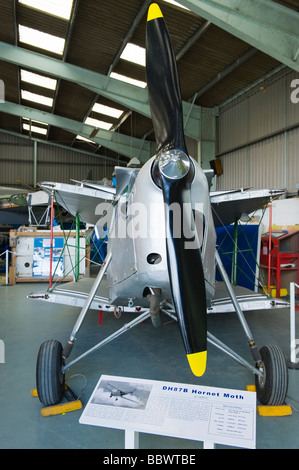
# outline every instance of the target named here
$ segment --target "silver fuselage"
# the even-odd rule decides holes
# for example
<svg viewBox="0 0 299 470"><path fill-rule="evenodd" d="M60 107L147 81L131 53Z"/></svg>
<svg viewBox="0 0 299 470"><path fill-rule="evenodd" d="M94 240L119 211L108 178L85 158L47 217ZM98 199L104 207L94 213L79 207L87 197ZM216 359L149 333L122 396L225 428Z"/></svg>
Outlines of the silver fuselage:
<svg viewBox="0 0 299 470"><path fill-rule="evenodd" d="M107 276L110 300L115 305L135 305L148 306L146 295L149 288L161 288L161 299L172 300L167 262L165 230L165 211L162 191L153 181L151 174L151 168L155 157L153 157L139 170L129 170L122 169L122 183L120 188L117 192L108 239L108 248L112 253L112 260L107 271ZM208 307L214 295L215 285L215 249L216 235L211 210L208 184L206 176L200 166L192 159L195 169L195 175L191 187L191 200L192 210L201 212L200 216L196 218L196 226L197 232L203 233L201 250L206 288L206 298Z"/></svg>

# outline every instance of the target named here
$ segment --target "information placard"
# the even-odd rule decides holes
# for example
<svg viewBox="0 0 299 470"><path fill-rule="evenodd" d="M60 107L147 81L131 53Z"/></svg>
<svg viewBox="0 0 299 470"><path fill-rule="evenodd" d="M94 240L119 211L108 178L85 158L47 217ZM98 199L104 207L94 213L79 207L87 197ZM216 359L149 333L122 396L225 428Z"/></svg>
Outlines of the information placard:
<svg viewBox="0 0 299 470"><path fill-rule="evenodd" d="M247 448L255 448L256 436L256 393L244 391L195 385L114 376L102 375L79 420L80 424L85 424L168 436L201 441L209 441L214 443Z"/></svg>

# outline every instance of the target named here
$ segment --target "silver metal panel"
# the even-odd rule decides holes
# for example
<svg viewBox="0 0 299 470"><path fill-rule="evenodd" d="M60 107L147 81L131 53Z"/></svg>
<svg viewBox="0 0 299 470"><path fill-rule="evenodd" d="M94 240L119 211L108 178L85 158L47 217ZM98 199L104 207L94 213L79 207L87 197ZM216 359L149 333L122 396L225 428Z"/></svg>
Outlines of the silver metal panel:
<svg viewBox="0 0 299 470"><path fill-rule="evenodd" d="M230 191L221 193L211 193L211 201L213 212L215 226L229 225L229 224L234 223L235 220L240 219L243 213L250 214L264 206L269 201L271 197L276 197L283 194L284 190L272 190L262 189L260 190L243 190L231 192Z"/></svg>
<svg viewBox="0 0 299 470"><path fill-rule="evenodd" d="M0 185L6 184L10 186L17 185L19 180L21 183L32 184L33 180L33 171L34 153L33 142L11 135L0 133L0 158L1 164Z"/></svg>
<svg viewBox="0 0 299 470"><path fill-rule="evenodd" d="M221 153L238 146L248 141L248 125L247 121L248 109L248 102L245 100L238 102L231 106L223 109L220 108L220 114L218 120L218 134L219 138L218 143L218 152Z"/></svg>
<svg viewBox="0 0 299 470"><path fill-rule="evenodd" d="M223 175L217 178L217 190L224 190L240 188L249 186L248 161L248 149L244 148L238 151L229 153L222 157L221 160L223 171Z"/></svg>
<svg viewBox="0 0 299 470"><path fill-rule="evenodd" d="M259 189L267 187L276 187L285 188L289 192L295 192L299 179L299 160L298 156L299 140L299 128L277 135L271 138L227 154L221 158L223 171L223 175L217 178L217 190L233 189L237 187L252 187L255 189Z"/></svg>
<svg viewBox="0 0 299 470"><path fill-rule="evenodd" d="M219 109L218 128L219 141L218 154L225 153L221 158L223 174L217 178L217 189L228 189L245 186L250 186L256 189L263 188L284 187L290 192L295 192L298 181L298 157L299 121L299 104L291 102L291 94L294 90L292 83L294 79L298 79L297 74L287 69L280 69L278 72L260 81L253 87Z"/></svg>
<svg viewBox="0 0 299 470"><path fill-rule="evenodd" d="M287 185L288 189L292 192L298 192L298 187L295 186L299 184L299 151L298 153L299 145L299 130L298 128L288 132L286 139L287 155L286 169L287 173ZM299 102L297 106L299 110Z"/></svg>
<svg viewBox="0 0 299 470"><path fill-rule="evenodd" d="M294 86L293 80L298 80L299 76L297 75L299 74L292 71L286 76L285 81L285 89L287 98L286 103L287 126L291 126L299 122L299 103L297 102L293 103L291 94L295 92L295 99L299 97L298 89L299 87L297 83L295 87Z"/></svg>
<svg viewBox="0 0 299 470"><path fill-rule="evenodd" d="M280 134L271 138L256 144L250 146L248 150L248 161L249 181L249 185L256 189L267 188L282 188L286 187L285 161L284 146L284 134Z"/></svg>
<svg viewBox="0 0 299 470"><path fill-rule="evenodd" d="M74 283L69 283L63 288L56 288L49 292L42 292L29 294L28 298L35 300L81 308L84 306L88 293L86 290L87 284L90 290L92 280L88 280L88 284L81 281L77 282L77 290L72 290ZM281 299L269 298L265 295L261 294L250 293L237 295L237 299L243 312L251 311L284 308L289 308L289 303ZM210 314L235 312L235 309L229 296L213 300L211 306L207 308L207 313ZM96 295L93 300L90 306L90 310L100 310L110 312L115 312L115 305L111 303L109 299L100 295ZM115 313L131 313L144 311L136 306L125 306ZM168 314L174 311L170 306L163 307L163 311ZM216 290L216 295L218 287L221 283L217 283ZM80 287L84 289L82 291L78 290Z"/></svg>
<svg viewBox="0 0 299 470"><path fill-rule="evenodd" d="M117 221L108 237L108 247L113 253L112 260L107 271L107 277L112 301L118 304L124 302L130 292L132 298L138 298L138 303L142 301L143 292L146 287L161 288L161 298L171 298L167 263L165 233L165 217L163 197L162 191L154 183L151 174L152 158L141 169L129 195L124 194L119 201L116 210ZM206 228L202 248L203 264L206 268L205 275L207 296L209 300L214 294L214 272L215 266L214 259L215 241L216 237L212 217L206 176L199 166L196 166L194 179L191 188L191 200L192 206L196 211L201 209L205 216L205 224ZM127 238L122 239L114 236L115 231L118 231L121 224L127 233ZM149 254L159 254L159 262L153 264L148 261ZM208 191L199 191L204 185ZM127 263L120 263L119 259L124 259ZM115 250L119 256L114 256ZM200 208L194 204L201 204ZM140 211L136 205L140 206ZM127 219L128 224L124 223Z"/></svg>
<svg viewBox="0 0 299 470"><path fill-rule="evenodd" d="M289 302L279 299L269 298L264 295L254 294L250 295L237 296L238 302L242 311L243 312L261 310L267 310L281 308L289 308ZM207 313L211 314L220 313L228 313L236 311L230 298L226 298L222 299L213 301L211 307L207 309Z"/></svg>
<svg viewBox="0 0 299 470"><path fill-rule="evenodd" d="M264 136L268 135L281 129L285 126L285 102L286 98L284 88L284 81L281 80L272 84L268 87L260 86L254 94L248 98L248 140L251 141Z"/></svg>
<svg viewBox="0 0 299 470"><path fill-rule="evenodd" d="M293 79L298 79L298 74L287 69L283 69L259 81L249 89L240 94L234 99L219 108L218 129L219 136L218 149L219 153L226 151L277 131L286 127L299 123L299 107L291 101L291 94L294 89L292 86Z"/></svg>
<svg viewBox="0 0 299 470"><path fill-rule="evenodd" d="M45 144L38 144L37 149L37 163L38 167L37 174L37 181L56 181L68 183L72 179L80 180L85 179L89 170L92 170L92 180L100 180L104 178L112 179L112 174L114 169L114 165L109 164L100 159L95 156L94 157L87 154L75 152L71 150L60 148L62 147L49 146Z"/></svg>
<svg viewBox="0 0 299 470"><path fill-rule="evenodd" d="M71 149L45 144L37 142L37 181L49 180L65 182L69 182L71 178L79 180L85 179L88 171L92 169L92 178L95 180L101 180L105 177L111 180L114 169L114 164L91 155L74 151ZM6 185L13 186L19 184L18 181L27 185L33 185L34 181L34 142L28 139L5 133L0 133L0 154L1 166L0 185Z"/></svg>

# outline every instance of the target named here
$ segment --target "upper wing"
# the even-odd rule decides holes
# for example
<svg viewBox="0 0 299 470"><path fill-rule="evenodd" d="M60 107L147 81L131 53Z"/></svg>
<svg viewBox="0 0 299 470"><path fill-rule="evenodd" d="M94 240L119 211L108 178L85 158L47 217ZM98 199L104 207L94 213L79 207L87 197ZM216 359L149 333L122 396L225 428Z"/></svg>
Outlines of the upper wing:
<svg viewBox="0 0 299 470"><path fill-rule="evenodd" d="M101 202L114 200L116 192L115 188L90 182L83 182L79 185L50 182L43 182L38 185L48 193L55 192L57 202L75 217L78 214L83 222L95 225L98 221L99 217L96 213L96 208ZM210 198L215 226L228 225L241 218L242 214L249 214L259 209L268 203L271 198L277 198L285 193L285 189L263 189L259 190L245 189L234 189L236 190L214 191L210 191ZM128 178L126 174L126 184Z"/></svg>
<svg viewBox="0 0 299 470"><path fill-rule="evenodd" d="M269 202L271 198L275 198L284 194L286 190L280 189L263 189L259 190L245 189L235 189L237 190L225 191L214 191L210 192L210 198L215 226L229 225L230 224L241 218L242 214L249 214L261 208Z"/></svg>
<svg viewBox="0 0 299 470"><path fill-rule="evenodd" d="M54 191L57 203L60 205L74 216L78 215L83 222L92 225L96 225L99 220L99 215L96 207L102 202L111 202L114 200L115 188L103 186L97 184L87 183L82 183L82 185L78 185L52 182L43 182L38 184L42 189L48 193Z"/></svg>

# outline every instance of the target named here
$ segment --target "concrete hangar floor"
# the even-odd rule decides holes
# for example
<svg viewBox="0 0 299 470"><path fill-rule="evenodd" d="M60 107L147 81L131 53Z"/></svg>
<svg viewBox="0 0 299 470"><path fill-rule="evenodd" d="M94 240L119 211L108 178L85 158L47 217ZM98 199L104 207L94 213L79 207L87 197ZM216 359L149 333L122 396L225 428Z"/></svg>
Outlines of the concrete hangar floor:
<svg viewBox="0 0 299 470"><path fill-rule="evenodd" d="M0 363L0 449L124 449L124 430L78 424L82 409L60 415L43 417L40 412L42 405L38 399L31 396L31 390L37 386L35 380L37 354L41 343L49 339L56 339L64 345L68 339L80 310L74 307L30 300L26 295L45 289L44 283L19 283L12 286L0 285L0 336L5 348L4 362ZM78 396L82 390L80 398L84 407L87 403L99 379L102 374L200 385L245 390L247 385L254 384L254 374L212 346L208 346L207 372L200 379L193 376L188 366L177 324L166 316L162 316L162 326L155 329L149 319L74 365L67 374L67 383ZM298 433L299 429L299 370L288 369L289 385L286 403L292 407L292 415L280 417L256 416L256 449L295 449L299 447ZM245 315L258 347L267 344L278 344L288 359L290 354L289 319L289 308L275 310L251 311ZM78 334L74 349L77 356L99 342L102 335L106 337L132 318L133 314L116 319L113 314L105 312L99 325L99 312L90 309ZM247 360L252 361L246 339L235 313L208 315L208 330ZM202 449L203 443L197 441L140 433L139 445L141 449ZM228 447L216 444L216 448Z"/></svg>

